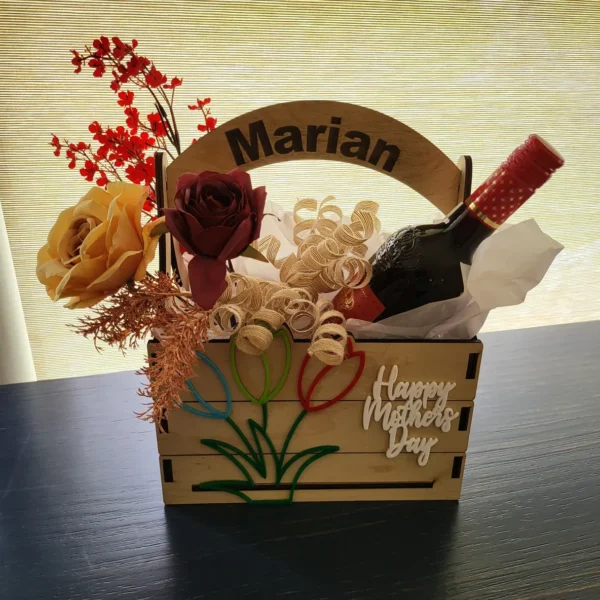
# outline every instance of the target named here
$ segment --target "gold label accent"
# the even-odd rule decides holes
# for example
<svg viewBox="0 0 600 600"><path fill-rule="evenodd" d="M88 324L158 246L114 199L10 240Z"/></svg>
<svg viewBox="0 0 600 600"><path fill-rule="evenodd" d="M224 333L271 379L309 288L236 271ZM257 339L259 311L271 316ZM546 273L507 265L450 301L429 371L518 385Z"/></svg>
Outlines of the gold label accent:
<svg viewBox="0 0 600 600"><path fill-rule="evenodd" d="M339 304L339 309L343 311L351 311L354 307L354 295L352 289L347 289L342 291Z"/></svg>
<svg viewBox="0 0 600 600"><path fill-rule="evenodd" d="M491 219L481 211L475 203L471 203L468 207L475 215L477 218L485 224L494 229L496 229L501 226Z"/></svg>

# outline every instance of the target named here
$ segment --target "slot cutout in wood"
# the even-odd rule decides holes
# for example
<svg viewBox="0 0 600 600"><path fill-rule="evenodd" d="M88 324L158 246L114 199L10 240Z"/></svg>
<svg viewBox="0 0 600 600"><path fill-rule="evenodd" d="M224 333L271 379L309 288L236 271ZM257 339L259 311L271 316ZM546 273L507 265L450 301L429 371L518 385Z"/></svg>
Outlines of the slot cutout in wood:
<svg viewBox="0 0 600 600"><path fill-rule="evenodd" d="M472 409L469 407L462 407L460 411L459 423L458 427L458 431L466 431L468 430L470 414Z"/></svg>
<svg viewBox="0 0 600 600"><path fill-rule="evenodd" d="M477 372L478 361L480 354L478 353L470 353L469 355L467 369L465 378L468 380L472 380L475 379Z"/></svg>
<svg viewBox="0 0 600 600"><path fill-rule="evenodd" d="M171 483L175 480L173 478L172 459L163 459L162 463L163 465L163 478L165 483Z"/></svg>
<svg viewBox="0 0 600 600"><path fill-rule="evenodd" d="M464 456L456 456L453 461L453 464L451 478L454 479L460 478L462 469L463 460Z"/></svg>
<svg viewBox="0 0 600 600"><path fill-rule="evenodd" d="M399 482L365 483L297 483L294 490L367 490L371 489L375 490L380 489L428 489L433 488L435 482L427 481L422 482ZM239 487L240 491L249 491L253 490L268 491L288 491L292 488L291 484L282 484L278 485L270 484L255 484L249 488ZM218 491L205 489L200 485L196 484L191 486L192 492L203 492Z"/></svg>

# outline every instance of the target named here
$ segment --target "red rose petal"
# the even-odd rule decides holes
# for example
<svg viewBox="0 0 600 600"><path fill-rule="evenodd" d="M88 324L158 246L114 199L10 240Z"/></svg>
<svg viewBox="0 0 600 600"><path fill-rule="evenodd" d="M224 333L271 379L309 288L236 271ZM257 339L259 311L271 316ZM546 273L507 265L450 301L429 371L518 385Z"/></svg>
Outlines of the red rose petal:
<svg viewBox="0 0 600 600"><path fill-rule="evenodd" d="M227 259L236 258L253 241L259 237L266 199L266 192L264 186L253 190L250 175L237 169L228 174L205 171L199 174L185 173L179 177L176 184L175 209L166 209L167 226L176 239L188 248L190 253L207 258L217 258L224 263Z"/></svg>
<svg viewBox="0 0 600 600"><path fill-rule="evenodd" d="M227 286L226 279L226 268L225 263L216 259L197 255L190 262L188 267L191 291L194 301L205 310L212 308L215 303L225 290Z"/></svg>
<svg viewBox="0 0 600 600"><path fill-rule="evenodd" d="M223 261L229 258L233 258L233 256L223 255L223 250L236 236L237 230L232 227L217 226L206 229L200 239L193 239L196 248L198 248L200 254L210 257L218 258Z"/></svg>
<svg viewBox="0 0 600 600"><path fill-rule="evenodd" d="M252 214L246 220L239 224L234 234L229 239L227 243L223 248L218 257L222 260L232 259L236 257L249 245L254 226L254 219Z"/></svg>
<svg viewBox="0 0 600 600"><path fill-rule="evenodd" d="M165 218L167 228L173 237L182 243L180 239L187 239L189 236L189 231L186 223L179 210L170 208L164 208L163 211Z"/></svg>
<svg viewBox="0 0 600 600"><path fill-rule="evenodd" d="M187 187L194 183L199 176L193 173L185 173L178 178L176 184L176 193L178 193L182 188Z"/></svg>
<svg viewBox="0 0 600 600"><path fill-rule="evenodd" d="M228 177L234 180L246 193L250 198L252 194L252 183L250 175L246 172L239 169L234 169L228 173Z"/></svg>

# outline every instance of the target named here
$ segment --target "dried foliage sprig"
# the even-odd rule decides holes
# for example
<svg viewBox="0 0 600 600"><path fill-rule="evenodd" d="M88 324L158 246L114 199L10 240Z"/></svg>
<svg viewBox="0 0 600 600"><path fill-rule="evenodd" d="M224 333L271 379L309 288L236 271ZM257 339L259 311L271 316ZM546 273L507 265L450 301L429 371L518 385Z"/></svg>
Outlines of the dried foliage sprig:
<svg viewBox="0 0 600 600"><path fill-rule="evenodd" d="M148 276L140 282L128 285L93 309L91 313L79 319L79 323L72 326L76 332L87 338L92 338L98 350L101 342L124 351L128 348L136 348L154 331L160 331L161 344L140 373L147 376L148 384L137 393L152 400L147 409L138 415L142 419L158 423L172 408L180 403L179 394L186 389L186 380L194 376L193 365L196 360L196 351L203 348L203 343L208 340L209 314L194 303L189 293L181 290L175 276L160 272L154 277Z"/></svg>
<svg viewBox="0 0 600 600"><path fill-rule="evenodd" d="M208 340L208 313L191 304L185 304L178 312L176 317L165 323L161 331L161 343L147 360L147 365L139 372L147 377L148 382L145 388L138 391L139 395L150 399L146 410L138 414L139 418L159 424L172 408L181 404L180 392L186 389L186 380L193 378L195 374L193 366L196 362L196 351L204 348L203 344Z"/></svg>
<svg viewBox="0 0 600 600"><path fill-rule="evenodd" d="M87 338L93 339L96 348L100 349L99 343L104 343L124 351L128 348L135 348L155 329L159 329L169 322L174 314L167 307L174 297L181 297L183 302L188 302L187 293L181 291L174 276L163 273L157 273L156 277L149 276L137 283L132 283L122 288L103 303L93 308L91 313L80 318L78 324L72 326L76 332Z"/></svg>

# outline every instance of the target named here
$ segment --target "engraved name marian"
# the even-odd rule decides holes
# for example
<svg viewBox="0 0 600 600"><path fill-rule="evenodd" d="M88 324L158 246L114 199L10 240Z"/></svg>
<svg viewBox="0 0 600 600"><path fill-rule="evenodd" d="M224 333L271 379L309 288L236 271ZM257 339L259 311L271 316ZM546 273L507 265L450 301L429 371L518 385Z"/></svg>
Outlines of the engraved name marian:
<svg viewBox="0 0 600 600"><path fill-rule="evenodd" d="M238 166L276 154L283 155L293 153L317 153L318 142L325 145L325 152L329 154L339 154L345 157L358 159L383 170L391 173L400 157L400 148L380 138L373 142L367 133L356 130L345 130L341 128L342 121L341 117L331 117L330 125L307 125L305 132L295 125L281 126L269 133L263 120L250 123L246 132L238 128L226 131L225 135L235 161Z"/></svg>

